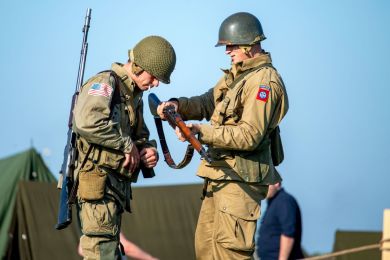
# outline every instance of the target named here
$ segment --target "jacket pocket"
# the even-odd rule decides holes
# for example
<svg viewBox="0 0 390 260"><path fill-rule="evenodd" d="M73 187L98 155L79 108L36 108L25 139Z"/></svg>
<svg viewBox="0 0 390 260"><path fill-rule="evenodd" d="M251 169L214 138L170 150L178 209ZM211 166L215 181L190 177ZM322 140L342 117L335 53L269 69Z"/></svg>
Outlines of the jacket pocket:
<svg viewBox="0 0 390 260"><path fill-rule="evenodd" d="M260 183L267 176L270 171L271 166L273 168L270 151L269 144L262 149L257 151L242 153L237 154L235 157L236 161L236 165L235 170L238 174L244 181L249 182Z"/></svg>
<svg viewBox="0 0 390 260"><path fill-rule="evenodd" d="M100 153L99 160L98 162L99 166L103 167L109 170L110 174L111 173L117 174L119 177L123 177L126 179L131 179L133 173L130 173L128 168L123 167L123 164L125 160L125 157L123 153L119 151L112 150L102 149Z"/></svg>
<svg viewBox="0 0 390 260"><path fill-rule="evenodd" d="M124 161L125 156L124 156L123 152L111 150L113 151L107 151L106 149L102 149L99 157L99 165L113 170L118 170Z"/></svg>

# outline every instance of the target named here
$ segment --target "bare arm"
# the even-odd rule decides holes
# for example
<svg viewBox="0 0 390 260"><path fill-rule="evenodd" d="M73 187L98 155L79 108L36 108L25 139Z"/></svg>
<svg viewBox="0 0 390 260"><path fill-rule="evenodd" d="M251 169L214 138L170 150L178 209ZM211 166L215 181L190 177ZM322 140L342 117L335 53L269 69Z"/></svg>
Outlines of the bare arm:
<svg viewBox="0 0 390 260"><path fill-rule="evenodd" d="M282 234L280 238L280 245L279 256L279 260L286 260L288 259L292 249L294 242L294 238L286 236Z"/></svg>
<svg viewBox="0 0 390 260"><path fill-rule="evenodd" d="M132 258L132 259L143 260L157 260L159 259L152 256L130 241L126 239L126 238L121 232L120 234L120 241L124 247L125 255Z"/></svg>

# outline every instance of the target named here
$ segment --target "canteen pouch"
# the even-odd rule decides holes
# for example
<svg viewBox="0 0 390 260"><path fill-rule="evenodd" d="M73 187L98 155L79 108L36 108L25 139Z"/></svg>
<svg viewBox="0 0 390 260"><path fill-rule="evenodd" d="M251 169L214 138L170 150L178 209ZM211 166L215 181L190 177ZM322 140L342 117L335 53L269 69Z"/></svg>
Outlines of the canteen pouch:
<svg viewBox="0 0 390 260"><path fill-rule="evenodd" d="M280 129L278 125L270 134L271 144L271 155L274 166L278 166L279 165L283 162L284 158L284 154L282 142L280 134Z"/></svg>
<svg viewBox="0 0 390 260"><path fill-rule="evenodd" d="M101 200L104 196L107 177L107 173L101 170L98 166L94 165L90 160L85 165L79 172L79 177L78 175L79 181L78 194L79 198L86 200Z"/></svg>

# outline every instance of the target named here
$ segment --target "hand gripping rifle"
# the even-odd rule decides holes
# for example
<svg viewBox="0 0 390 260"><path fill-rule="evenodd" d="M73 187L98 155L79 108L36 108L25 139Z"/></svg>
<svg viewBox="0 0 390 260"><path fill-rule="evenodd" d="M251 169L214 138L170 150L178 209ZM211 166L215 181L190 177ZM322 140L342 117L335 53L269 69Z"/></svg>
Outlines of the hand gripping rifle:
<svg viewBox="0 0 390 260"><path fill-rule="evenodd" d="M55 227L58 231L65 228L72 222L72 205L75 201L78 183L74 182L74 175L75 163L77 158L76 139L76 134L72 131L73 111L74 107L77 101L78 95L83 82L84 71L85 67L88 45L87 41L89 26L90 28L91 10L89 7L86 13L84 26L82 30L83 32L83 39L76 86L75 93L73 94L68 123L67 142L64 151L63 162L61 168L59 185L62 181L59 206L58 217L58 221Z"/></svg>
<svg viewBox="0 0 390 260"><path fill-rule="evenodd" d="M165 117L171 126L174 130L176 126L179 128L189 143L184 159L180 163L176 165L173 160L171 156L166 142L161 119L157 113L157 108L161 103L157 96L153 93L148 95L148 99L150 110L154 118L158 133L165 160L169 167L176 169L180 169L186 166L191 160L193 155L194 149L200 154L202 159L204 159L208 162L211 163L212 160L197 138L194 135L191 131L186 125L179 114L175 110L174 106L168 106L164 108L163 112Z"/></svg>

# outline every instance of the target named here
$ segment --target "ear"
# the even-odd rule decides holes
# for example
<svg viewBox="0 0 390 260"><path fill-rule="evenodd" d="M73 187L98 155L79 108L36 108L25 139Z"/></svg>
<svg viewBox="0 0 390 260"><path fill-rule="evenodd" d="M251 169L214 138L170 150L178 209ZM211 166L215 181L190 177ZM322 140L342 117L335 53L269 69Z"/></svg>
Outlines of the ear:
<svg viewBox="0 0 390 260"><path fill-rule="evenodd" d="M131 63L132 65L132 72L136 75L138 76L139 75L144 71L142 68L133 62Z"/></svg>

